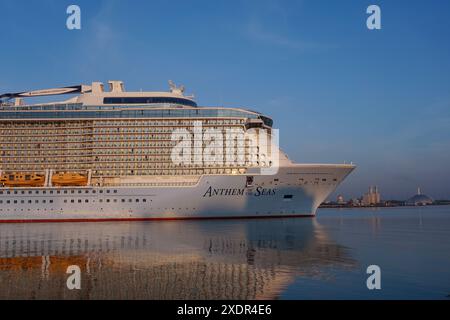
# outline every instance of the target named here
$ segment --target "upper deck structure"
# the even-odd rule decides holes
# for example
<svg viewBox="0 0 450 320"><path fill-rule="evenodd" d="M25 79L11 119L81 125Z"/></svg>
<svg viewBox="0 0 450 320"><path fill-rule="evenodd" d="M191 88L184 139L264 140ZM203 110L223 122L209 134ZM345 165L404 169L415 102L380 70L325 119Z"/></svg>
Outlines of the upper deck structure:
<svg viewBox="0 0 450 320"><path fill-rule="evenodd" d="M114 178L120 177L129 179L134 176L195 176L205 174L222 174L245 173L246 166L202 161L194 166L181 166L171 162L171 153L177 142L173 140L171 134L176 130L182 128L190 130L200 121L204 130L211 128L217 129L225 135L227 129L239 129L244 130L257 127L271 129L273 123L271 119L257 112L241 108L207 107L199 107L192 96L184 96L185 87L178 87L170 81L170 92L126 92L122 81L109 81L109 91L105 91L104 85L96 81L89 86L84 85L16 93L8 93L0 95L2 101L0 111L0 171L11 173L42 173L49 170L53 172L89 173L94 183L118 183ZM35 104L25 104L24 98L58 95L64 94L79 94L65 101ZM225 145L221 153L226 154Z"/></svg>

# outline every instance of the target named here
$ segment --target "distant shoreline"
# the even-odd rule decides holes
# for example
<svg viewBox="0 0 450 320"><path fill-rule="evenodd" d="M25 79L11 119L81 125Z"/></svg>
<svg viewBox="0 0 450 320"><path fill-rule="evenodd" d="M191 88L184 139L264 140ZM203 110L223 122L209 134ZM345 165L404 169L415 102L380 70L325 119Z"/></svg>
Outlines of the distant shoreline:
<svg viewBox="0 0 450 320"><path fill-rule="evenodd" d="M406 207L421 207L442 206L446 206L450 205L450 200L449 202L443 203L438 203L427 205L416 205L418 206L410 205L390 205L382 204L367 206L361 206L363 205L357 206L346 204L342 205L334 204L323 204L319 206L319 209L331 209L342 208L351 209L372 208L385 208Z"/></svg>

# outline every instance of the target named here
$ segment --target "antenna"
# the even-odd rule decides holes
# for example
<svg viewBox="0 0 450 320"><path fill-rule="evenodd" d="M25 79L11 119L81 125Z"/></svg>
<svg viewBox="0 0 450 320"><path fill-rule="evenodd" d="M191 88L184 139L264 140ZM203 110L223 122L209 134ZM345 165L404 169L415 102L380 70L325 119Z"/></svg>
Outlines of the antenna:
<svg viewBox="0 0 450 320"><path fill-rule="evenodd" d="M168 81L171 92L175 94L183 95L185 90L185 87L186 86L182 85L179 87L177 87L175 83L171 80Z"/></svg>
<svg viewBox="0 0 450 320"><path fill-rule="evenodd" d="M173 91L177 89L177 88L175 84L172 80L170 80L168 81L169 85L169 86L172 92Z"/></svg>

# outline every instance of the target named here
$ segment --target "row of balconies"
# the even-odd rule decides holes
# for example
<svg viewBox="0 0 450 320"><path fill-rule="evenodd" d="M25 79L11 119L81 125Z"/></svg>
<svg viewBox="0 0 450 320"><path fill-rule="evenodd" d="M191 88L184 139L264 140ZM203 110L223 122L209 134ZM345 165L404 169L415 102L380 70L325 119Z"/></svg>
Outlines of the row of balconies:
<svg viewBox="0 0 450 320"><path fill-rule="evenodd" d="M123 120L117 120L113 119L109 120L69 120L41 121L30 122L22 123L18 121L10 122L12 121L2 122L2 128L9 128L18 129L31 127L36 128L74 128L99 127L104 126L149 126L160 125L164 126L168 125L179 126L188 126L197 121L201 121L202 123L211 125L224 123L231 124L243 124L247 120L243 118L227 118L194 118L174 120L175 119L153 119L149 120L145 119Z"/></svg>
<svg viewBox="0 0 450 320"><path fill-rule="evenodd" d="M184 127L188 129L192 129L192 125L187 125L175 126L171 125L161 126L149 125L151 126L129 127L117 127L117 126L106 128L85 129L85 127L77 129L72 129L62 128L50 130L46 128L40 130L35 128L31 129L29 127L23 128L16 128L13 130L6 130L4 129L0 130L0 136L7 137L7 136L16 137L25 136L23 137L33 136L31 137L40 136L44 136L48 135L52 136L57 135L81 135L104 134L117 134L140 133L172 133L173 130L179 129ZM223 126L233 124L223 123L217 124L201 124L206 129L223 129ZM229 127L234 129L235 127Z"/></svg>
<svg viewBox="0 0 450 320"><path fill-rule="evenodd" d="M182 164L175 164L170 157L158 157L145 159L145 157L129 157L126 156L118 158L118 157L113 158L103 157L105 158L80 157L76 158L72 157L68 158L60 158L56 157L52 158L17 158L5 160L2 161L2 166L9 166L7 167L26 165L52 164L74 164L78 165L90 164L102 167L110 167L128 165L153 167L157 167L161 165L173 167L182 167ZM219 160L211 159L203 159L201 164L195 166L216 166L216 165L228 167L235 164L228 164L226 159ZM244 157L243 162L248 164L258 159L250 157ZM193 164L185 166L194 166Z"/></svg>
<svg viewBox="0 0 450 320"><path fill-rule="evenodd" d="M213 167L183 168L161 167L156 168L136 167L116 167L114 168L97 168L92 170L93 177L104 176L142 175L154 175L165 174L175 176L173 175L204 174L221 174L242 173L246 171L246 168L238 167ZM20 166L22 167L7 168L7 167L1 169L5 171L22 171L26 172L35 171L43 171L49 167L36 167ZM53 166L53 170L76 171L84 171L92 169L86 166L79 166L75 167L71 166Z"/></svg>
<svg viewBox="0 0 450 320"><path fill-rule="evenodd" d="M139 175L137 176L146 175L164 175L173 176L192 175L215 174L245 174L246 169L242 168L213 169L208 168L202 169L195 169L189 170L185 169L153 170L140 169L130 170L93 170L93 177L102 177L107 176L111 177L118 176L122 176Z"/></svg>
<svg viewBox="0 0 450 320"><path fill-rule="evenodd" d="M57 143L76 142L109 141L132 140L144 141L151 140L171 140L173 131L168 130L164 132L154 131L149 130L149 132L139 133L112 133L90 134L77 134L71 135L63 134L59 135L55 134L39 135L40 134L28 135L12 135L10 136L0 135L0 142L5 143L42 143L53 142ZM233 137L234 132L228 132L226 128L216 129L221 131L220 132L223 138ZM206 133L205 129L202 133Z"/></svg>
<svg viewBox="0 0 450 320"><path fill-rule="evenodd" d="M168 148L162 149L110 149L104 148L106 149L86 150L82 150L72 149L62 150L28 151L18 151L8 152L6 151L0 152L0 157L4 160L11 158L22 157L28 157L32 158L53 156L57 157L88 156L105 156L116 155L120 156L125 155L143 155L147 156L160 155L172 155L172 150ZM221 149L216 149L219 154L228 155L259 155L258 150L247 148L239 148L235 149L231 148L219 148ZM196 154L195 150L191 150L192 155Z"/></svg>

